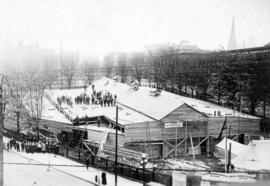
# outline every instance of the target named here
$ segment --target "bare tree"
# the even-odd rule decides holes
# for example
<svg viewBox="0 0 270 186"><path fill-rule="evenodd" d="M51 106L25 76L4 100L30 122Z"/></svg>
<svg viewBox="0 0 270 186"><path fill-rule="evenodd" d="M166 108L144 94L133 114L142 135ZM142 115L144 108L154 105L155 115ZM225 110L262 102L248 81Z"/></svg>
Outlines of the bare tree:
<svg viewBox="0 0 270 186"><path fill-rule="evenodd" d="M26 83L26 97L24 100L24 104L29 113L30 116L33 122L37 128L38 133L39 131L39 127L42 114L43 100L45 92L46 84L44 80L44 78L45 74L41 72L41 71L37 69L35 70L32 69L27 71L26 76L28 83Z"/></svg>
<svg viewBox="0 0 270 186"><path fill-rule="evenodd" d="M35 66L31 67L32 66L27 66L26 68L20 71L10 70L6 77L7 91L6 89L7 95L7 99L8 109L6 115L10 114L15 113L17 122L17 131L20 132L20 120L30 121L29 125L31 126L33 123L38 129L42 113L42 108L44 92L47 85L45 81L46 74L42 71L40 67Z"/></svg>
<svg viewBox="0 0 270 186"><path fill-rule="evenodd" d="M63 54L60 58L61 72L64 77L66 82L68 86L68 88L71 88L72 81L75 75L75 71L77 67L78 63L78 58L76 54L72 53L66 53L68 54Z"/></svg>
<svg viewBox="0 0 270 186"><path fill-rule="evenodd" d="M135 53L131 56L130 60L130 64L132 67L132 74L139 83L140 84L141 84L141 80L143 76L145 68L144 67L145 62L145 58L143 53Z"/></svg>
<svg viewBox="0 0 270 186"><path fill-rule="evenodd" d="M48 58L50 57L46 58L44 62L43 61L42 73L44 73L44 80L47 87L51 89L54 81L57 80L58 75L57 70L57 68L56 59L52 58Z"/></svg>
<svg viewBox="0 0 270 186"><path fill-rule="evenodd" d="M98 59L96 58L89 58L88 60L84 60L81 66L81 67L83 70L84 74L87 78L88 84L91 84L97 75L97 71L99 64Z"/></svg>
<svg viewBox="0 0 270 186"><path fill-rule="evenodd" d="M110 79L112 75L113 66L114 68L114 59L113 55L106 55L104 58L104 62L105 76L109 77Z"/></svg>
<svg viewBox="0 0 270 186"><path fill-rule="evenodd" d="M117 69L118 73L121 77L121 82L124 83L126 82L128 74L127 71L127 54L125 53L120 53L117 58L117 66L118 64Z"/></svg>
<svg viewBox="0 0 270 186"><path fill-rule="evenodd" d="M15 117L16 118L17 132L20 132L20 119L22 119L21 112L22 114L23 106L23 101L26 95L25 92L25 78L24 78L22 73L13 69L9 69L9 73L6 73L5 79L6 91L6 97L8 105L7 104L6 111L6 115L8 120L10 120L14 118Z"/></svg>

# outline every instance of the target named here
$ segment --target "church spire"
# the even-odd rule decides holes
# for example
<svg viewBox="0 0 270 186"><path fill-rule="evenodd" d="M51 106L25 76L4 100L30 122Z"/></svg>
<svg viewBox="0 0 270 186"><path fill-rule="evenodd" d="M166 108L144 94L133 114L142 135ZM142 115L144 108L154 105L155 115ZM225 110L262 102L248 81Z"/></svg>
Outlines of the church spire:
<svg viewBox="0 0 270 186"><path fill-rule="evenodd" d="M228 46L228 50L232 50L237 49L236 38L235 31L235 27L234 18L233 16L232 25L231 32L229 41Z"/></svg>

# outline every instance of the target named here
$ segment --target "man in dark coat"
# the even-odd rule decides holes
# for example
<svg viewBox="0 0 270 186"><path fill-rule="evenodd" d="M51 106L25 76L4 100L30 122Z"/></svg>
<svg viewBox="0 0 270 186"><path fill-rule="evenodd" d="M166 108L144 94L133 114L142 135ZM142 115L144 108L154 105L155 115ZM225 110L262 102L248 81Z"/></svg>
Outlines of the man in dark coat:
<svg viewBox="0 0 270 186"><path fill-rule="evenodd" d="M90 161L89 163L89 158L87 156L86 161L86 165L87 171L89 166Z"/></svg>

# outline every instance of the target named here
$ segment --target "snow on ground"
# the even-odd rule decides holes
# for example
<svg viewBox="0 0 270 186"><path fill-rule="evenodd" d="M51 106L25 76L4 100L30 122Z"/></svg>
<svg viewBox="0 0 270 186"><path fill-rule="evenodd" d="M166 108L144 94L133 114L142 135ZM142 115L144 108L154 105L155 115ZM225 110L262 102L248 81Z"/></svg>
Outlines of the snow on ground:
<svg viewBox="0 0 270 186"><path fill-rule="evenodd" d="M255 175L251 175L240 173L214 173L214 172L210 174L206 174L202 175L202 180L213 181L217 182L230 183L254 183L256 182L255 177Z"/></svg>
<svg viewBox="0 0 270 186"><path fill-rule="evenodd" d="M240 155L234 159L233 158L233 163L235 167L241 169L245 169L255 171L270 171L270 140L254 140L249 143L249 144L246 149L242 151Z"/></svg>
<svg viewBox="0 0 270 186"><path fill-rule="evenodd" d="M246 145L244 145L240 143L224 137L221 142L216 145L215 144L215 148L220 149L222 150L222 154L219 154L223 159L225 155L226 141L227 139L227 151L229 150L229 146L231 143L231 149L232 155L233 153L232 159L236 157L237 156L242 155L240 154L248 148L248 146Z"/></svg>
<svg viewBox="0 0 270 186"><path fill-rule="evenodd" d="M47 166L35 165L30 165L29 163L35 164L35 161L31 161L22 157L19 153L12 152L8 152L4 151L4 186L29 186L33 185L38 186L66 186L70 185L71 186L75 185L82 186L88 186L95 185L88 182L78 178L51 168L49 172ZM8 163L24 163L29 164L27 165L22 165L6 164Z"/></svg>
<svg viewBox="0 0 270 186"><path fill-rule="evenodd" d="M193 161L187 160L181 160L169 159L168 162L169 163L171 168L180 169L178 168L193 170L207 170L211 168L207 166L204 162L197 160L191 160Z"/></svg>
<svg viewBox="0 0 270 186"><path fill-rule="evenodd" d="M50 185L54 186L55 185L59 186L64 185L86 185L90 182L95 183L95 175L101 174L102 171L97 169L92 168L86 169L85 165L75 162L64 157L52 154L46 153L30 153L10 151L4 153L4 162L6 163L10 162L15 163L38 163L47 164L52 166L40 166L18 165L11 165L5 164L5 174L6 186L23 185L23 184L15 184L15 181L11 178L14 176L23 183L27 183L24 185L31 185L35 181L40 183L34 185ZM137 186L142 184L122 177L118 177L118 186L125 186L127 185L132 186ZM107 186L114 186L114 175L107 172ZM54 165L69 165L67 166L53 166ZM62 179L65 184L61 183ZM86 180L84 184L82 180ZM16 172L12 172L13 169ZM55 179L55 182L51 181ZM49 167L49 171L47 171Z"/></svg>

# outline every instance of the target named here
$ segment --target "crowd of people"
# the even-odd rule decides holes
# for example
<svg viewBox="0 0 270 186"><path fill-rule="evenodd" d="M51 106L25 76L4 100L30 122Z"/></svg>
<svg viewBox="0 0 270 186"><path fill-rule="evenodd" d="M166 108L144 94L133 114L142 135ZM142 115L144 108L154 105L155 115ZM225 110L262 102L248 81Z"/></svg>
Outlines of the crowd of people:
<svg viewBox="0 0 270 186"><path fill-rule="evenodd" d="M55 143L57 142L53 142L45 141L47 142L37 141L25 141L19 142L12 138L12 139L8 141L5 145L5 147L7 150L7 151L15 149L18 153L19 152L33 153L36 152L43 153L47 152L49 153L53 153L57 154L59 150L59 144Z"/></svg>
<svg viewBox="0 0 270 186"><path fill-rule="evenodd" d="M90 104L95 105L101 105L102 107L106 107L115 106L116 104L117 96L115 93L114 95L110 92L106 90L100 91L96 91L94 87L94 85L92 85L92 93L93 94L89 95L85 92L86 93L82 93L74 98L74 102L73 101L72 97L68 96L63 96L65 95L59 96L57 98L57 103L61 106L62 103L66 103L68 105L72 107L74 103L77 105L81 104L90 105Z"/></svg>
<svg viewBox="0 0 270 186"><path fill-rule="evenodd" d="M91 96L87 95L86 93L82 93L82 94L76 97L75 98L75 104L82 104L91 105L89 104L96 105L100 105L106 107L114 106L116 105L116 101L117 97L118 96L114 95L108 91L96 91L93 85L92 87L92 92Z"/></svg>
<svg viewBox="0 0 270 186"><path fill-rule="evenodd" d="M106 107L115 106L117 97L118 96L114 95L108 91L102 91L104 92L98 91L99 92L93 91L93 94L91 96L91 100L92 104L100 104L103 108L103 106Z"/></svg>
<svg viewBox="0 0 270 186"><path fill-rule="evenodd" d="M65 95L58 97L57 96L57 101L60 106L61 106L62 103L66 103L68 105L72 107L73 103L72 98L68 96L63 96Z"/></svg>
<svg viewBox="0 0 270 186"><path fill-rule="evenodd" d="M75 97L75 104L84 104L89 105L90 103L90 97L85 93L83 93L79 96Z"/></svg>
<svg viewBox="0 0 270 186"><path fill-rule="evenodd" d="M25 147L23 143L18 143L13 137L11 140L6 143L8 144L4 144L6 149L8 150L8 151L13 149L14 147L14 150L18 151L16 152L24 151L25 148L23 147Z"/></svg>

